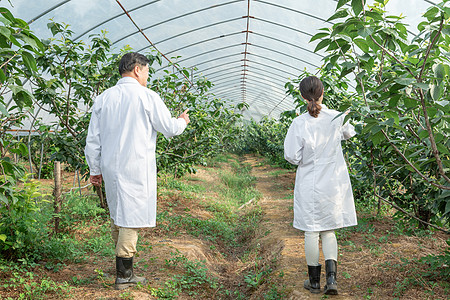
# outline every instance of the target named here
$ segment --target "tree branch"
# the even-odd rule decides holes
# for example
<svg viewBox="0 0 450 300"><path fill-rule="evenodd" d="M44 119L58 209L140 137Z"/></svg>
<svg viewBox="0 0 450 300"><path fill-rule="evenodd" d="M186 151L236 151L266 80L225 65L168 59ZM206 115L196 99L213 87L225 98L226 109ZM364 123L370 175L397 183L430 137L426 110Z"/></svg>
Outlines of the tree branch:
<svg viewBox="0 0 450 300"><path fill-rule="evenodd" d="M420 172L405 156L396 146L389 138L385 131L382 129L381 131L389 143L394 149L403 159L415 172L427 182L436 187L440 189L450 190L450 186L446 186L438 184L433 181Z"/></svg>
<svg viewBox="0 0 450 300"><path fill-rule="evenodd" d="M447 229L442 228L427 222L422 220L419 218L407 212L406 211L395 204L391 202L377 194L375 195L381 200L390 205L396 209L402 212L410 217L415 219L422 223L444 232L448 234L450 231Z"/></svg>

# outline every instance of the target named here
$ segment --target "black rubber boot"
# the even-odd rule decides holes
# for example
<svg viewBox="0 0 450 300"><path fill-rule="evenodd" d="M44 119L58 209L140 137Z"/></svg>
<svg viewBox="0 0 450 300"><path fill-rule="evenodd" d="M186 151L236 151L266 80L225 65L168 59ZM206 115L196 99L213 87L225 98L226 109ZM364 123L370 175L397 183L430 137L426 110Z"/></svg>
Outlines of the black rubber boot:
<svg viewBox="0 0 450 300"><path fill-rule="evenodd" d="M337 262L334 260L325 260L326 278L326 284L324 289L324 293L328 295L336 295L338 294L336 277L337 271Z"/></svg>
<svg viewBox="0 0 450 300"><path fill-rule="evenodd" d="M317 265L319 266L308 266L308 271L309 279L305 280L304 284L304 288L309 290L312 293L316 294L320 293L320 283L321 265Z"/></svg>
<svg viewBox="0 0 450 300"><path fill-rule="evenodd" d="M126 288L134 286L138 283L146 284L147 280L143 277L139 277L134 275L133 270L133 257L129 258L116 257L116 272L115 289L118 290L126 289Z"/></svg>

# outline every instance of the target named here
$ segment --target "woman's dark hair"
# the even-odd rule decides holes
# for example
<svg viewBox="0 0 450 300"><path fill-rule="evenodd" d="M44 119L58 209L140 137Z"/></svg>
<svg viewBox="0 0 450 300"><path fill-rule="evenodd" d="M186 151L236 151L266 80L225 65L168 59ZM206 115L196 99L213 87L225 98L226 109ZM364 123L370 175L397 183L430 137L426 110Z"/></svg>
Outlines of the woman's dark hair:
<svg viewBox="0 0 450 300"><path fill-rule="evenodd" d="M136 65L143 66L147 65L150 61L147 57L139 53L135 52L132 52L124 54L119 63L119 71L120 75L127 73L132 71Z"/></svg>
<svg viewBox="0 0 450 300"><path fill-rule="evenodd" d="M310 115L316 118L320 112L321 106L317 102L322 95L324 88L322 83L319 78L314 76L310 76L303 79L300 83L299 87L301 94L303 98L309 101L307 108Z"/></svg>

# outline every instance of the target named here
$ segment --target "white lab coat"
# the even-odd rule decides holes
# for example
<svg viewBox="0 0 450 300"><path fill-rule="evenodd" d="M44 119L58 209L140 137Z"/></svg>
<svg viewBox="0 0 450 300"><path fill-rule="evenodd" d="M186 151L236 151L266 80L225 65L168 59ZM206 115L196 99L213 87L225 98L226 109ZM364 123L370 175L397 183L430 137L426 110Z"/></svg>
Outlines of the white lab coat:
<svg viewBox="0 0 450 300"><path fill-rule="evenodd" d="M85 156L89 166L91 175L102 175L105 183L106 195L111 217L117 226L132 228L152 227L156 226L157 176L155 153L157 132L161 132L168 138L182 133L186 127L185 119L172 118L169 111L158 94L140 85L136 79L129 77L122 77L114 87L110 88L97 97L92 108L92 114L86 140Z"/></svg>
<svg viewBox="0 0 450 300"><path fill-rule="evenodd" d="M287 133L284 144L285 159L294 165L298 165L294 193L294 218L293 227L305 231L323 231L356 225L357 221L351 184L341 145L341 140L349 138L356 134L352 125L348 123L342 125L345 115L335 118L340 113L330 109L322 104L322 108L317 118L312 117L307 113L301 115L294 119Z"/></svg>

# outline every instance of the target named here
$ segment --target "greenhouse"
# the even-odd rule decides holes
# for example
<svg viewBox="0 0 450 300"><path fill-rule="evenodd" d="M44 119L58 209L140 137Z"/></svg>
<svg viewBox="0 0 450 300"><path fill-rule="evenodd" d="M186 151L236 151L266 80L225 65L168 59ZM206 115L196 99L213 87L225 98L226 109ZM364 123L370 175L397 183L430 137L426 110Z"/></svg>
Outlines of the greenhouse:
<svg viewBox="0 0 450 300"><path fill-rule="evenodd" d="M446 299L450 291L450 0L279 0L165 1L0 0L0 83L1 139L0 176L0 299L308 299L316 296L350 299ZM129 248L123 239L126 234L134 239Z"/></svg>

